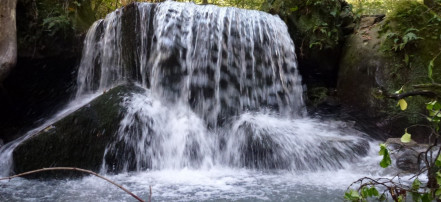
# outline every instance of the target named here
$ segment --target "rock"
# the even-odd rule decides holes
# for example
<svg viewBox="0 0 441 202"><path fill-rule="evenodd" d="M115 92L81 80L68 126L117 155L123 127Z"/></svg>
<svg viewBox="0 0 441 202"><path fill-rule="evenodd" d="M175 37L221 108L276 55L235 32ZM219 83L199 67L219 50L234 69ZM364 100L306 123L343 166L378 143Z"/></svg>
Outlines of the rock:
<svg viewBox="0 0 441 202"><path fill-rule="evenodd" d="M412 150L405 150L404 152L400 153L396 160L396 167L404 171L412 172L416 172L419 170L419 166L418 157L419 153Z"/></svg>
<svg viewBox="0 0 441 202"><path fill-rule="evenodd" d="M106 146L112 141L118 130L120 120L125 109L121 107L121 103L124 97L128 96L132 93L141 93L145 91L142 88L133 86L119 86L108 91L81 108L64 118L31 137L19 145L13 152L14 170L15 173L20 173L41 168L62 166L71 167L75 167L92 170L98 172L101 166ZM43 173L36 176L57 177L61 177L66 176L66 173L55 172L53 173ZM73 173L69 173L69 177Z"/></svg>
<svg viewBox="0 0 441 202"><path fill-rule="evenodd" d="M404 171L410 172L414 173L419 171L422 160L418 161L418 157L421 152L425 152L427 150L428 146L424 144L419 144L412 140L408 143L403 143L400 138L388 138L386 142L387 147L390 153L391 158L395 163L396 167Z"/></svg>
<svg viewBox="0 0 441 202"><path fill-rule="evenodd" d="M395 43L391 36L399 35L406 23L398 17L389 16L383 20L384 16L366 16L362 18L359 27L346 41L341 59L337 86L338 96L343 105L351 109L353 114L371 122L391 137L401 137L405 128L413 124L428 122L420 115L426 112L424 106L429 100L420 96L407 97L408 108L403 112L397 106L397 100L386 98L386 94L392 94L404 86L406 92L412 91L412 84L427 83L427 67L434 54L439 52L439 41L435 42L430 37L408 43L402 51L393 49ZM418 13L414 13L405 15L419 15L405 18L410 20L417 19L422 22L416 22L413 26L418 29L427 25L426 20L434 14ZM409 129L413 139L424 140L429 131L423 127L417 127ZM397 13L413 9L417 6L424 6L417 3L412 3L408 5L400 5L403 11L393 11ZM433 77L436 81L441 73L440 69L433 69ZM417 32L418 36L424 36L425 33ZM421 14L425 19L419 19ZM436 60L435 63L441 62L441 60Z"/></svg>
<svg viewBox="0 0 441 202"><path fill-rule="evenodd" d="M326 137L316 134L315 130L301 132L302 123L299 125L294 121L288 124L284 123L280 125L276 124L271 124L274 120L264 117L270 124L263 123L257 120L263 118L258 116L250 117L248 115L239 120L231 127L233 131L228 131L227 135L234 136L226 138L225 148L221 148L227 151L229 163L238 167L245 167L255 169L286 169L298 171L305 170L316 171L342 168L346 162L352 162L362 156L366 156L369 150L369 145L367 140L362 138L346 138L342 133L342 137ZM355 131L347 130L342 128L341 130L350 134ZM321 130L327 130L332 131L332 128L321 128Z"/></svg>
<svg viewBox="0 0 441 202"><path fill-rule="evenodd" d="M1 26L0 33L0 84L1 84L12 68L15 66L17 58L17 47L16 24L16 10L15 12L17 0L3 0L0 6L0 28Z"/></svg>
<svg viewBox="0 0 441 202"><path fill-rule="evenodd" d="M401 142L401 139L399 138L388 138L385 144L387 145L393 149L401 149L407 147L412 147L417 146L417 143L413 140L407 143Z"/></svg>

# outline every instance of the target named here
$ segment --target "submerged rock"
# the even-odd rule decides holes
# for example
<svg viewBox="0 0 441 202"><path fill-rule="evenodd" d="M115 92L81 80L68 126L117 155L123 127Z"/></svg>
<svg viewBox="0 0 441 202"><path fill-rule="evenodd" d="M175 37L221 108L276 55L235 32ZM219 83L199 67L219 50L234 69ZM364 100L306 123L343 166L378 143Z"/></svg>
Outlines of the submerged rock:
<svg viewBox="0 0 441 202"><path fill-rule="evenodd" d="M256 169L287 169L296 171L307 170L317 171L320 170L330 170L343 168L346 163L351 162L363 156L367 155L370 147L368 141L364 138L351 135L357 132L343 127L338 129L326 124L323 124L309 120L284 120L270 115L254 114L244 114L240 119L235 122L226 136L227 140L223 149L226 150L226 161L231 165Z"/></svg>
<svg viewBox="0 0 441 202"><path fill-rule="evenodd" d="M145 91L141 87L129 86L124 85L116 87L110 90L76 111L64 118L41 131L19 145L13 152L14 172L19 173L47 167L57 167L61 166L70 167L75 167L97 171L100 169L106 146L114 137L118 130L122 115L125 110L120 103L122 102L124 97L134 93L140 93ZM54 172L50 176L63 176L67 173ZM49 176L44 173L43 176Z"/></svg>

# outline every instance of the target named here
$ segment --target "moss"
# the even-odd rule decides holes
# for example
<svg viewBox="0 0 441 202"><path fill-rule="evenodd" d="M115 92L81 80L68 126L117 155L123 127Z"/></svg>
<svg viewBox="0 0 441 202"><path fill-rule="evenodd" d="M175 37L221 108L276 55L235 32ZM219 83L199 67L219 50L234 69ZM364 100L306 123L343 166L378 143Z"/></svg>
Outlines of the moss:
<svg viewBox="0 0 441 202"><path fill-rule="evenodd" d="M310 104L314 106L314 107L324 102L328 96L328 89L325 87L316 87L307 91L308 100L308 104Z"/></svg>
<svg viewBox="0 0 441 202"><path fill-rule="evenodd" d="M434 58L441 52L441 17L421 3L408 0L399 1L395 9L388 15L384 24L380 32L384 39L381 47L385 55L391 58L392 64L388 68L387 73L390 77L385 85L390 93L403 87L404 91L414 91L412 85L431 82L428 76L428 66L431 60L435 58L434 62L433 75L432 77L435 82L441 82L441 68L436 68L441 66L441 57ZM405 115L411 123L423 122L423 118L417 114L426 112L424 109L425 103L430 100L422 97L412 97L406 99L409 105ZM398 110L395 103L391 102L387 105L390 110ZM410 40L408 36L415 34L416 39Z"/></svg>
<svg viewBox="0 0 441 202"><path fill-rule="evenodd" d="M421 3L408 0L399 1L399 3L387 18L385 23L389 26L384 26L381 31L383 35L388 36L382 45L382 49L392 56L403 59L396 64L401 68L396 68L395 73L403 75L402 84L407 83L406 87L410 90L412 84L430 82L428 75L428 65L441 51L441 17ZM434 61L433 78L436 82L441 82L441 68L435 68L441 66L441 57L437 57ZM408 40L409 36L414 35L418 38L413 40ZM394 49L397 45L402 45L402 48Z"/></svg>

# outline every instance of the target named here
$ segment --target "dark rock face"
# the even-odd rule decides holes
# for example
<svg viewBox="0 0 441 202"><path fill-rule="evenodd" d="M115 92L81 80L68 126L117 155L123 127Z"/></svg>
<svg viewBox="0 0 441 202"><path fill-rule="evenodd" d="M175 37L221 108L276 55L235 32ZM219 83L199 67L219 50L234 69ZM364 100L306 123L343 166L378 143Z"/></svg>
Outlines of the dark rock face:
<svg viewBox="0 0 441 202"><path fill-rule="evenodd" d="M291 37L295 43L297 56L299 65L299 70L305 84L309 87L314 87L321 86L331 88L335 87L337 80L340 56L342 52L342 48L347 35L353 32L354 19L349 5L343 1L332 1L331 6L324 2L322 6L307 5L305 0L298 6L298 10L285 18ZM316 34L326 30L326 35ZM331 15L334 11L336 15Z"/></svg>
<svg viewBox="0 0 441 202"><path fill-rule="evenodd" d="M63 59L57 58L34 59L28 58L20 58L16 66L4 81L3 86L0 90L0 138L7 142L15 139L18 135L23 133L39 124L41 120L53 114L67 103L75 89L75 66L77 58L72 57Z"/></svg>
<svg viewBox="0 0 441 202"><path fill-rule="evenodd" d="M77 167L97 171L100 169L106 145L113 139L118 130L120 120L125 109L120 106L124 96L128 96L132 93L139 93L145 91L141 88L132 86L120 86L110 90L78 110L35 135L24 142L15 149L13 154L14 166L14 171L18 173L46 167L65 166ZM60 174L52 173L49 176L60 176Z"/></svg>
<svg viewBox="0 0 441 202"><path fill-rule="evenodd" d="M15 51L15 55L17 62L13 69L8 69L8 74L3 76L2 64L0 64L0 138L5 142L9 142L33 127L37 126L42 120L51 116L65 104L69 100L75 84L76 69L81 56L82 41L82 36L77 31L71 30L67 32L58 32L53 36L47 33L41 22L45 15L44 11L39 10L40 6L45 6L49 7L46 2L40 2L24 0L7 0L8 4L14 1L14 6L13 13L17 13L13 23L13 27L4 26L0 23L1 31L13 32L14 38L10 38L4 39L10 42L15 42L15 47L8 47L9 52ZM0 58L7 55L2 52L0 48ZM11 16L2 11L2 15ZM40 15L34 14L37 9ZM0 41L2 41L2 34L0 34ZM15 34L15 23L17 25ZM1 9L6 8L1 5ZM0 17L0 22L4 19ZM0 42L1 47L4 42Z"/></svg>
<svg viewBox="0 0 441 202"><path fill-rule="evenodd" d="M15 65L17 58L17 48L16 25L16 12L15 12L17 0L7 0L3 1L0 7L0 14L1 12L0 21L0 28L1 26L0 33L0 85L4 79Z"/></svg>
<svg viewBox="0 0 441 202"><path fill-rule="evenodd" d="M401 111L397 105L397 101L392 99L386 98L384 94L390 94L400 89L402 86L410 81L415 82L411 75L418 75L427 68L425 66L408 68L403 65L403 58L396 54L385 51L382 47L383 43L387 40L387 33L380 34L380 30L390 22L382 21L383 16L378 16L374 17L363 17L357 31L347 39L341 59L337 88L338 96L343 105L349 108L355 116L361 116L378 127L382 131L392 137L400 137L403 133L405 128L414 123L420 123L425 121L421 117L414 115L425 111L422 107L425 99L421 97L410 97L405 99L409 104L406 111ZM409 131L415 139L423 139L427 131L423 128L413 128Z"/></svg>

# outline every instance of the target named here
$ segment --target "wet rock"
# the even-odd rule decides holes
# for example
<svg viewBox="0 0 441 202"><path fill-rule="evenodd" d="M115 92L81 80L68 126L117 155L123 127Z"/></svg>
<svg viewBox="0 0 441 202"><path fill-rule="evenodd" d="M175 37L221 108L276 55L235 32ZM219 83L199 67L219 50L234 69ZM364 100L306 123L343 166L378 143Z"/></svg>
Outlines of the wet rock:
<svg viewBox="0 0 441 202"><path fill-rule="evenodd" d="M355 161L360 157L367 155L369 148L369 144L366 139L353 137L349 138L344 137L322 136L322 134L316 134L321 130L329 130L332 134L336 128L323 128L306 132L301 130L302 124L298 125L294 122L281 124L283 125L266 124L256 120L263 117L256 116L255 118L247 118L248 120L241 120L240 124L234 125L230 135L236 136L226 143L226 148L231 154L229 163L235 166L257 169L286 169L298 171L303 170L317 171L320 170L329 170L343 168L344 163ZM339 129L343 133L354 134L352 130ZM275 120L268 120L269 123ZM323 127L319 125L315 127Z"/></svg>
<svg viewBox="0 0 441 202"><path fill-rule="evenodd" d="M411 172L413 173L419 171L422 165L422 160L418 158L421 152L427 151L427 145L419 144L412 140L408 143L401 142L400 138L390 138L386 140L386 144L390 152L391 158L395 163L396 167L404 171Z"/></svg>
<svg viewBox="0 0 441 202"><path fill-rule="evenodd" d="M416 172L419 170L419 166L418 157L419 153L415 151L411 150L406 150L400 154L397 158L396 161L396 165L399 169L410 172Z"/></svg>
<svg viewBox="0 0 441 202"><path fill-rule="evenodd" d="M432 47L433 42L422 40L418 41L417 49L408 44L405 51L393 51L390 44L391 43L390 35L396 33L396 24L401 23L398 18L387 18L383 20L384 16L380 15L378 16L365 16L361 19L360 24L357 29L346 41L341 59L337 86L338 96L344 106L352 110L353 114L371 122L391 137L399 137L404 133L404 129L410 125L420 123L424 123L427 121L420 114L426 111L423 107L428 100L420 96L407 97L406 100L409 105L406 111L401 111L397 105L397 100L388 98L384 95L392 94L405 85L406 91L412 91L412 83L425 83L427 76L427 64L430 60L423 61L423 56L431 54L420 52L424 50L438 52L439 46ZM423 140L431 132L423 127L416 127L409 130L413 137L419 141ZM404 52L406 52L408 59L408 64L406 64L406 56ZM440 73L434 70L434 75Z"/></svg>
<svg viewBox="0 0 441 202"><path fill-rule="evenodd" d="M57 167L61 166L70 167L76 167L95 171L99 171L101 166L106 145L113 139L119 127L119 123L125 110L121 104L124 97L134 93L140 93L145 91L142 88L133 86L119 86L110 90L71 114L41 131L20 144L13 152L14 168L14 173L20 173L32 170L48 167ZM57 177L70 176L74 173L58 172L51 173L43 173L35 176Z"/></svg>

